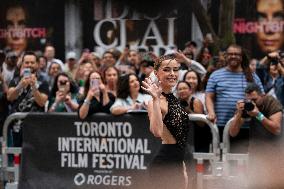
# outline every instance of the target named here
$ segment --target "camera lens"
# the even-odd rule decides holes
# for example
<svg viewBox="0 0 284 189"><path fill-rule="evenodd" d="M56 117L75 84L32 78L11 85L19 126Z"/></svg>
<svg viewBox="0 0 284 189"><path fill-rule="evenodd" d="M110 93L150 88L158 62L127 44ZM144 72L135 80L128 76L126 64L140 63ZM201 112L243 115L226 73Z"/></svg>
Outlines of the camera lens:
<svg viewBox="0 0 284 189"><path fill-rule="evenodd" d="M273 60L269 63L272 65L277 65L278 64L278 60Z"/></svg>
<svg viewBox="0 0 284 189"><path fill-rule="evenodd" d="M246 111L252 111L254 108L254 104L250 101L245 101L244 108Z"/></svg>

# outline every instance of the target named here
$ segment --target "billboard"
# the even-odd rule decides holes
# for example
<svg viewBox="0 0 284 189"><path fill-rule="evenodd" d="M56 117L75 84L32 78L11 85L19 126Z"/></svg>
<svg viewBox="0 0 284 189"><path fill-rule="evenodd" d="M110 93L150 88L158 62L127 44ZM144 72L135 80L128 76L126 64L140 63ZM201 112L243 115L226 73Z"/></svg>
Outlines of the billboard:
<svg viewBox="0 0 284 189"><path fill-rule="evenodd" d="M53 44L56 48L57 52L57 56L61 57L64 53L64 1L54 1L56 0L47 1L25 0L19 1L13 0L15 1L1 0L0 15L1 16L0 23L0 48L3 49L16 51L19 54L27 50L42 50L46 44Z"/></svg>
<svg viewBox="0 0 284 189"><path fill-rule="evenodd" d="M83 11L83 21L84 35L83 39L85 47L88 47L95 51L102 53L107 49L116 48L122 51L126 46L130 46L131 49L137 49L141 52L151 50L157 54L161 54L170 49L172 49L177 46L178 28L178 21L182 17L178 8L183 4L170 1L164 3L160 1L155 2L143 1L124 1L108 0L104 1L98 0L94 0L88 3L90 4L85 3ZM187 18L191 18L187 14Z"/></svg>
<svg viewBox="0 0 284 189"><path fill-rule="evenodd" d="M235 16L235 20L233 25L233 29L236 37L237 42L250 51L252 58L260 58L264 57L267 53L279 50L283 50L284 44L284 35L283 31L284 21L284 1L280 0L254 0L250 1L242 0L237 0L236 3Z"/></svg>

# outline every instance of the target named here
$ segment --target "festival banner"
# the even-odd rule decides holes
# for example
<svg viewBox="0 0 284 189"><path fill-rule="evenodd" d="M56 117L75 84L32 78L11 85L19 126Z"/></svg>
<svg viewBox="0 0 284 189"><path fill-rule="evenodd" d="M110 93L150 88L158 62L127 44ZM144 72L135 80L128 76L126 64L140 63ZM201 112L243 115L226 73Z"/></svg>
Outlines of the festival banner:
<svg viewBox="0 0 284 189"><path fill-rule="evenodd" d="M23 132L23 147L20 176L19 189L24 189L39 188L44 189L50 188L54 189L63 188L73 189L82 188L86 189L91 188L144 188L148 175L147 173L149 164L160 146L160 141L153 137L149 130L149 121L146 113L133 114L135 113L121 116L115 116L104 114L97 114L85 120L78 119L77 115L53 114L29 114L24 121Z"/></svg>

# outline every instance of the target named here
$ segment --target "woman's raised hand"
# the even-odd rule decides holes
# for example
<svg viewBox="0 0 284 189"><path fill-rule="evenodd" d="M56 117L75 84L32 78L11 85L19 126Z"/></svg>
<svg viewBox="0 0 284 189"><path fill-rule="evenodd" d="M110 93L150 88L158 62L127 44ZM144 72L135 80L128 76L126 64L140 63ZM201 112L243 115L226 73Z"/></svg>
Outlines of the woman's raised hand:
<svg viewBox="0 0 284 189"><path fill-rule="evenodd" d="M152 96L153 99L158 98L160 97L162 90L160 86L160 83L156 83L152 81L150 77L146 78L143 82L142 80L142 84L141 88L145 91Z"/></svg>

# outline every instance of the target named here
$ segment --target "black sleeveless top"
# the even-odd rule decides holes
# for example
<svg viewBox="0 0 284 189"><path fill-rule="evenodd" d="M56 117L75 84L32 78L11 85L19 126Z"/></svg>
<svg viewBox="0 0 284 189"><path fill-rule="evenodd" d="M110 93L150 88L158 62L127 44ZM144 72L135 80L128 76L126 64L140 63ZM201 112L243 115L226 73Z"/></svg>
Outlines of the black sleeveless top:
<svg viewBox="0 0 284 189"><path fill-rule="evenodd" d="M187 138L189 129L189 122L188 113L182 108L178 99L171 93L168 94L162 93L163 97L164 95L167 100L168 104L168 112L165 116L163 120L164 125L165 124L167 128L174 137L179 147L184 148L187 142Z"/></svg>

